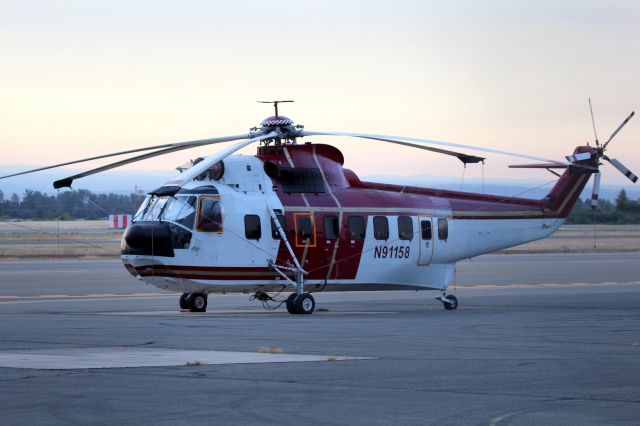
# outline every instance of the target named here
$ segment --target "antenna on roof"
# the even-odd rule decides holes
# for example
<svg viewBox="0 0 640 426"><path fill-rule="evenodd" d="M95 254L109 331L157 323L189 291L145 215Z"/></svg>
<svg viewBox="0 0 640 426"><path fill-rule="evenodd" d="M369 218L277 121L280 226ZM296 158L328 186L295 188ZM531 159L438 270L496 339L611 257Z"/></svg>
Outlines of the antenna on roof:
<svg viewBox="0 0 640 426"><path fill-rule="evenodd" d="M274 101L256 101L259 103L266 103L273 104L274 106L275 112L275 116L278 116L278 104L281 103L291 103L295 101L293 100L278 100Z"/></svg>

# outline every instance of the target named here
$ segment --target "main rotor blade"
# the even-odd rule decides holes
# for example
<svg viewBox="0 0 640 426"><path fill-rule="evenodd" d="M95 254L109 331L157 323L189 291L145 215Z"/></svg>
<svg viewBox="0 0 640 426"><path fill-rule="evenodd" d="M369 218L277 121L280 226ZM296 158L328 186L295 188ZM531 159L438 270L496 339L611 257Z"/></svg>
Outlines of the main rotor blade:
<svg viewBox="0 0 640 426"><path fill-rule="evenodd" d="M166 144L140 148L101 155L62 163L47 166L0 177L2 179L21 175L54 168L95 160L116 156L151 150L191 145L196 146L205 145L211 143L223 142L249 138L250 136L248 133L243 135L227 136L223 137L190 141Z"/></svg>
<svg viewBox="0 0 640 426"><path fill-rule="evenodd" d="M413 143L399 141L391 139L374 137L370 137L366 138L369 139L392 143L416 148L430 151L442 154L447 155L453 156L457 158L465 164L470 163L477 163L485 160L487 158L474 156L466 154L448 150L421 145Z"/></svg>
<svg viewBox="0 0 640 426"><path fill-rule="evenodd" d="M591 201L590 202L592 209L596 209L597 208L600 186L601 178L601 174L600 172L596 172L595 174L594 172L594 179L593 184Z"/></svg>
<svg viewBox="0 0 640 426"><path fill-rule="evenodd" d="M599 143L597 134L593 111L590 96L589 98L589 105L592 123L595 139L596 147L599 147Z"/></svg>
<svg viewBox="0 0 640 426"><path fill-rule="evenodd" d="M401 141L413 142L454 147L481 151L510 156L554 163L558 163L557 161L539 157L532 156L506 151L496 150L474 146L424 139L412 138L396 136L356 133L334 132L324 132L306 131L306 130L302 132L301 136L343 136L382 140Z"/></svg>
<svg viewBox="0 0 640 426"><path fill-rule="evenodd" d="M220 161L237 151L253 143L266 139L272 138L278 135L277 131L262 135L249 140L240 142L207 157L192 167L180 174L174 179L168 181L163 185L182 185L192 180Z"/></svg>
<svg viewBox="0 0 640 426"><path fill-rule="evenodd" d="M614 159L604 158L607 160L618 170L630 180L634 183L636 183L638 179L638 177L621 163L618 160Z"/></svg>
<svg viewBox="0 0 640 426"><path fill-rule="evenodd" d="M225 137L179 143L174 144L170 147L149 153L144 154L112 163L84 172L62 179L58 180L53 183L54 188L57 189L64 187L70 187L74 180L132 163L144 160L150 158L192 148L208 145L226 142L233 140L237 140L238 136L233 136L234 139L228 139L231 137ZM244 135L245 137L251 135Z"/></svg>
<svg viewBox="0 0 640 426"><path fill-rule="evenodd" d="M620 125L612 134L607 141L607 142L604 143L603 148L606 148L609 143L615 136L628 122L634 115L635 113L633 110L631 113Z"/></svg>
<svg viewBox="0 0 640 426"><path fill-rule="evenodd" d="M516 164L507 166L510 168L516 168L539 169L565 169L571 165L564 163L557 162L555 163L547 163L525 164Z"/></svg>

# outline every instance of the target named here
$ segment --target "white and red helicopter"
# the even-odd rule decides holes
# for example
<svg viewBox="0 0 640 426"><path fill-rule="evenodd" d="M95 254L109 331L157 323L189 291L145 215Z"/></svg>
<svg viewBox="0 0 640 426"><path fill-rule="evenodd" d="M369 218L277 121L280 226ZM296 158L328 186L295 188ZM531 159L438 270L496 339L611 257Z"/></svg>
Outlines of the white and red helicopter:
<svg viewBox="0 0 640 426"><path fill-rule="evenodd" d="M595 146L579 146L562 162L515 153L424 139L372 134L309 131L278 113L278 103L291 101L272 101L276 113L245 134L140 148L29 170L21 174L124 154L152 151L53 182L55 188L70 187L74 180L126 164L189 148L240 140L232 146L178 168L180 174L149 193L122 236L121 257L126 269L134 276L157 287L182 293L179 307L196 312L205 312L210 293L242 292L253 294L258 300L285 303L290 314L313 314L316 303L311 293L324 291L437 290L445 309L454 310L459 306L455 295L445 293L453 278L455 262L547 237L562 225L592 174L594 178L592 204L595 209L600 184L599 161L605 159L635 183L638 178L618 161L604 155L609 143L635 113L631 113L603 145L595 138ZM436 147L442 146L490 152L535 160L541 163L511 166L525 168L565 169L547 196L540 200L386 184L361 181L354 172L343 167L344 157L333 145L297 142L310 136L337 136L362 138L404 145L457 157L465 164L483 162L484 158ZM255 156L231 154L253 143L260 143ZM293 291L287 298L276 298L282 291Z"/></svg>

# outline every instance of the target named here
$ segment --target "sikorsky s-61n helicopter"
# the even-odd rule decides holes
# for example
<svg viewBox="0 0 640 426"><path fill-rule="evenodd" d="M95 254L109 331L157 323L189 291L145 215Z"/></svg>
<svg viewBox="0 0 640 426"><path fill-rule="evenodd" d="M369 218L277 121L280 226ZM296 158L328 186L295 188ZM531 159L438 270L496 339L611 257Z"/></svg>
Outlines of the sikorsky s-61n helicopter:
<svg viewBox="0 0 640 426"><path fill-rule="evenodd" d="M602 145L595 134L595 146L579 146L562 162L516 153L424 139L372 134L309 131L278 113L278 103L293 101L272 101L276 113L245 134L140 148L49 166L19 174L125 154L152 151L53 182L55 188L70 187L76 179L134 162L185 149L231 141L241 142L177 168L181 173L149 193L122 236L121 255L125 267L134 276L157 287L182 293L179 307L196 312L205 312L210 293L246 292L265 303L272 301L284 303L290 314L313 314L316 303L311 293L324 291L393 290L437 290L444 309L455 310L459 304L455 296L447 293L456 261L547 237L564 222L588 180L594 175L592 206L596 206L600 184L599 161L606 160L635 183L638 178L618 161L604 155L610 142L633 115L633 111ZM342 152L330 145L298 141L310 136L339 136L369 139L413 147L455 157L465 164L483 162L483 158L439 147L475 150L524 158L540 162L511 167L546 169L560 177L548 194L540 200L386 184L361 181L355 173L345 167ZM256 156L231 155L254 142L260 144ZM279 296L282 291L293 291L288 297ZM565 169L561 175L551 169Z"/></svg>

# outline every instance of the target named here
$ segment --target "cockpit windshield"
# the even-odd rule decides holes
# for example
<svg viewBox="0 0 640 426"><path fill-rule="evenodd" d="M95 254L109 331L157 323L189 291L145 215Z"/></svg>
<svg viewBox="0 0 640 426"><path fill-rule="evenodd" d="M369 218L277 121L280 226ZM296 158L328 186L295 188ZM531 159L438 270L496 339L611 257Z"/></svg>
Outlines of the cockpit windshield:
<svg viewBox="0 0 640 426"><path fill-rule="evenodd" d="M136 214L133 221L165 221L177 223L189 229L193 228L195 216L195 210L196 196L179 196L174 197L168 196L159 196L149 195L145 200Z"/></svg>
<svg viewBox="0 0 640 426"><path fill-rule="evenodd" d="M143 201L135 214L133 218L133 221L140 220L141 215L144 213L151 200L154 197L151 195L147 195Z"/></svg>
<svg viewBox="0 0 640 426"><path fill-rule="evenodd" d="M167 201L162 214L162 220L170 221L181 224L187 228L192 229L194 224L196 196L179 196L174 198L172 197Z"/></svg>

